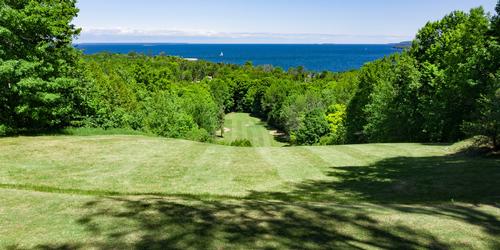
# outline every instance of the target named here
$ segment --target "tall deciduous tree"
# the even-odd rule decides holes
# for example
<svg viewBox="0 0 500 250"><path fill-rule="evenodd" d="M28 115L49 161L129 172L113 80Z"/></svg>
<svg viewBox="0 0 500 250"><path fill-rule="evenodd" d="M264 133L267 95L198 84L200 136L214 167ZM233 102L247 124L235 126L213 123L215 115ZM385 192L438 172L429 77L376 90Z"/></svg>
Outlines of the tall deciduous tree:
<svg viewBox="0 0 500 250"><path fill-rule="evenodd" d="M0 124L16 129L23 129L34 130L55 128L67 124L70 120L74 112L76 96L73 91L77 85L77 81L74 70L78 60L79 52L72 47L72 39L79 34L80 30L70 23L77 14L78 10L75 5L76 0L0 0Z"/></svg>
<svg viewBox="0 0 500 250"><path fill-rule="evenodd" d="M464 122L463 127L464 132L471 136L478 135L482 135L488 137L492 144L494 150L500 150L500 44L500 1L498 1L496 8L496 15L492 17L490 37L488 47L489 57L483 58L489 66L490 69L485 76L487 78L488 88L481 96L478 100L478 110L475 114L475 120Z"/></svg>
<svg viewBox="0 0 500 250"><path fill-rule="evenodd" d="M295 138L291 141L300 145L312 145L318 143L322 137L328 134L329 130L329 125L326 119L326 117L323 111L319 109L314 109L305 115L297 131L294 135Z"/></svg>
<svg viewBox="0 0 500 250"><path fill-rule="evenodd" d="M421 82L420 94L423 120L426 137L433 141L447 141L459 139L463 136L461 132L460 127L463 122L472 118L476 111L476 101L479 97L488 87L488 73L494 71L490 59L491 55L488 49L490 21L482 8L475 8L468 13L456 11L446 16L440 21L427 23L418 33L410 51L411 55L421 64L420 68L429 78Z"/></svg>

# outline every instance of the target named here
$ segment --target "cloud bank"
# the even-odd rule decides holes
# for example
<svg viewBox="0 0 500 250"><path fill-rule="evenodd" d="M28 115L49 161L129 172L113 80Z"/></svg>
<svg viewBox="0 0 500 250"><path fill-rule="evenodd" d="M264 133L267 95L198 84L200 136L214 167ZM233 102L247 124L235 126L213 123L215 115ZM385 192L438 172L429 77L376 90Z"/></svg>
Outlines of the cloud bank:
<svg viewBox="0 0 500 250"><path fill-rule="evenodd" d="M412 36L392 35L366 35L344 34L317 34L313 33L309 34L265 33L224 32L208 31L201 31L171 30L166 29L162 30L156 29L146 30L123 28L84 28L80 36L76 41L78 43L352 43L366 44L375 43L393 43L412 39Z"/></svg>

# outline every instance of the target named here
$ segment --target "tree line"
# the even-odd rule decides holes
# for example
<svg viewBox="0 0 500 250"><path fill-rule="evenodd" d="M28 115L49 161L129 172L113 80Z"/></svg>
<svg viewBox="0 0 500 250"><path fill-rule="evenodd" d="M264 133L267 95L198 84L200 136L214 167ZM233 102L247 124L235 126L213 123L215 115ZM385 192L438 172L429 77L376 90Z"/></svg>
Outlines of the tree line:
<svg viewBox="0 0 500 250"><path fill-rule="evenodd" d="M366 64L360 69L347 72L310 72L301 67L286 70L269 66L255 66L249 62L242 66L200 61L189 61L165 55L149 56L135 53L123 54L103 53L85 56L72 45L73 40L81 31L70 23L78 12L74 0L63 1L53 0L32 1L28 0L0 0L0 134L12 134L33 131L57 130L66 127L128 128L167 137L184 138L201 141L212 141L218 129L223 131L224 114L231 112L248 112L265 120L274 127L286 133L290 142L297 145L320 145L380 142L451 142L477 135L487 136L494 146L498 148L500 125L500 39L499 2L496 15L490 16L480 7L467 12L455 11L438 21L428 22L417 34L410 48L390 56Z"/></svg>

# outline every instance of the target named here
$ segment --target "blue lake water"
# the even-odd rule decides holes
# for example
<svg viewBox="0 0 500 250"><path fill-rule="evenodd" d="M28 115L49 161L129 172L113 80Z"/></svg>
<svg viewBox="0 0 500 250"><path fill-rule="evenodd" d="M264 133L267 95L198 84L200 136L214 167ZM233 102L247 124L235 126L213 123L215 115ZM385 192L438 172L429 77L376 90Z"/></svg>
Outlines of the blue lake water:
<svg viewBox="0 0 500 250"><path fill-rule="evenodd" d="M290 45L280 44L77 44L76 47L83 50L85 54L92 54L100 52L126 53L133 52L143 53L151 55L156 55L162 52L168 55L184 57L185 58L196 58L202 60L235 64L243 64L249 60L255 65L271 65L285 69L292 67L302 66L308 70L319 71L327 70L334 71L345 71L359 68L366 63L400 51L391 45L361 45L317 44L313 45L297 44Z"/></svg>

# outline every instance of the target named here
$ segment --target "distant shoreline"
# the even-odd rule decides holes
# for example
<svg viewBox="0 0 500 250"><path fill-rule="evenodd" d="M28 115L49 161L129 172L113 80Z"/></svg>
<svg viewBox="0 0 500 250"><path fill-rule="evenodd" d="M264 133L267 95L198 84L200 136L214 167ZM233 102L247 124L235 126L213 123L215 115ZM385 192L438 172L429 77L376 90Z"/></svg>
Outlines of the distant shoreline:
<svg viewBox="0 0 500 250"><path fill-rule="evenodd" d="M251 61L253 65L270 65L287 70L291 68L303 67L305 70L318 72L325 71L340 72L358 69L366 63L388 56L395 53L400 53L402 50L394 48L394 44L210 44L178 43L82 43L73 45L78 49L82 50L84 54L94 54L103 52L123 54L134 53L154 56L159 55L177 56L183 58L195 58L201 61L241 65Z"/></svg>
<svg viewBox="0 0 500 250"><path fill-rule="evenodd" d="M339 46L346 45L346 46L361 45L359 46L366 45L397 45L401 43L176 43L160 42L156 43L142 42L84 42L82 43L73 43L74 47L76 45L293 45L315 45L313 46L322 45L334 45Z"/></svg>

